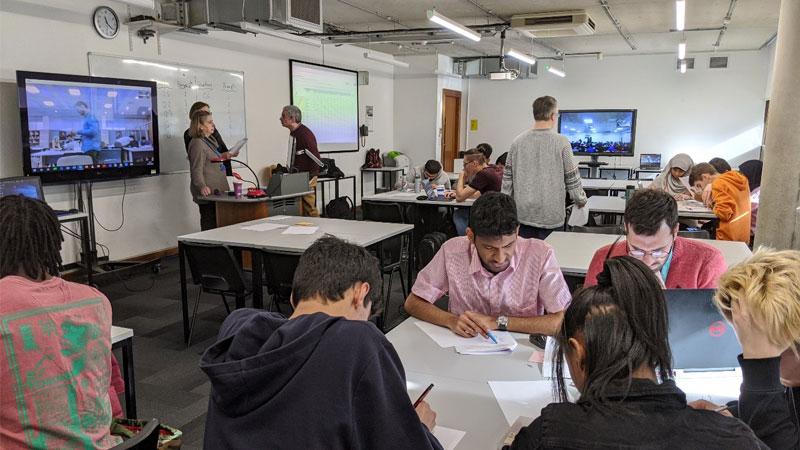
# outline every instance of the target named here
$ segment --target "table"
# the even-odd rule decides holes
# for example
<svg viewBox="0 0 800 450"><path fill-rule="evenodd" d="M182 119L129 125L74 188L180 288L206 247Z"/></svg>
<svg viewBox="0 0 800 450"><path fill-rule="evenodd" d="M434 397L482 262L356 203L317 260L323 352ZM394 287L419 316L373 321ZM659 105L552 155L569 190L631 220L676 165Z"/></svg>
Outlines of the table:
<svg viewBox="0 0 800 450"><path fill-rule="evenodd" d="M470 207L474 203L475 199L469 199L463 202L458 202L454 199L440 200L417 200L417 197L426 193L422 192L418 193L414 192L394 191L386 192L362 197L362 200L381 202L424 205L433 205L444 206L449 208L462 207Z"/></svg>
<svg viewBox="0 0 800 450"><path fill-rule="evenodd" d="M268 251L300 255L314 242L326 233L365 247L379 245L383 241L402 234L409 234L408 245L413 241L413 226L407 224L385 223L311 217L284 216L256 220L186 235L178 237L182 310L184 331L184 341L188 342L189 329L186 272L184 243L201 243L225 245L239 249L252 251L253 307L263 308L262 262L261 251ZM267 222L291 225L299 221L310 222L320 228L312 235L290 235L282 234L283 229L275 229L267 231L242 230L243 227ZM407 274L408 285L411 286L412 275L410 269ZM411 261L413 267L413 253L408 248Z"/></svg>
<svg viewBox="0 0 800 450"><path fill-rule="evenodd" d="M595 190L618 191L625 191L628 185L637 186L641 181L643 189L647 187L653 182L650 180L623 180L597 179L585 178L581 180L582 186L584 190Z"/></svg>
<svg viewBox="0 0 800 450"><path fill-rule="evenodd" d="M361 179L360 183L361 187L361 196L363 200L364 194L364 173L373 173L373 182L374 190L377 194L377 173L389 173L389 179L391 186L387 189L393 189L395 182L395 178L398 172L402 172L401 175L405 175L406 167L385 167L381 168L361 168Z"/></svg>
<svg viewBox="0 0 800 450"><path fill-rule="evenodd" d="M544 241L552 246L562 272L567 275L580 276L585 276L591 261L597 249L614 242L620 236L602 234L566 232L552 232ZM728 267L736 264L746 259L752 255L751 250L743 242L711 240L702 240L703 242L720 250Z"/></svg>
<svg viewBox="0 0 800 450"><path fill-rule="evenodd" d="M623 215L626 202L624 198L611 196L593 196L589 197L587 205L591 213L601 213L619 215ZM680 218L691 219L700 219L705 220L716 219L716 216L710 208L695 206L685 201L680 201L678 204L678 214Z"/></svg>
<svg viewBox="0 0 800 450"><path fill-rule="evenodd" d="M301 215L302 211L300 197L315 193L315 190L261 198L250 198L243 196L239 198L225 194L207 196L203 199L216 202L216 222L218 227L241 223L246 221L268 217L270 215L284 214Z"/></svg>
<svg viewBox="0 0 800 450"><path fill-rule="evenodd" d="M334 199L339 197L339 182L342 180L352 179L353 191L354 196L358 195L357 194L356 187L356 177L353 175L337 178L323 178L317 177L317 183L321 189L321 212L324 217L325 213L325 208L326 204L325 199L325 183L332 182L334 183ZM356 219L356 212L354 207L353 212L353 219ZM314 192L316 197L316 186ZM353 200L355 203L355 198Z"/></svg>
<svg viewBox="0 0 800 450"><path fill-rule="evenodd" d="M86 272L88 286L93 284L93 270L90 256L92 251L90 242L89 223L88 213L84 212L76 212L57 216L58 220L60 224L74 222L79 222L81 247L81 262Z"/></svg>
<svg viewBox="0 0 800 450"><path fill-rule="evenodd" d="M125 388L124 396L125 400L126 416L129 418L137 418L135 391L135 384L133 354L133 339L134 333L132 329L112 325L111 334L112 349L121 348L122 354L122 372Z"/></svg>

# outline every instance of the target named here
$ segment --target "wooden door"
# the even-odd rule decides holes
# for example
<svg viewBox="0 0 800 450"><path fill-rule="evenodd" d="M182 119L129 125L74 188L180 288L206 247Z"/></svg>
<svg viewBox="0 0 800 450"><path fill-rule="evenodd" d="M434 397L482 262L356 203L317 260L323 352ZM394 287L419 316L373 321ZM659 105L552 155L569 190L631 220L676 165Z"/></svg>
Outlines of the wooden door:
<svg viewBox="0 0 800 450"><path fill-rule="evenodd" d="M442 123L441 160L445 171L452 172L454 164L453 160L456 158L459 147L460 116L461 106L461 92L447 89L443 89Z"/></svg>

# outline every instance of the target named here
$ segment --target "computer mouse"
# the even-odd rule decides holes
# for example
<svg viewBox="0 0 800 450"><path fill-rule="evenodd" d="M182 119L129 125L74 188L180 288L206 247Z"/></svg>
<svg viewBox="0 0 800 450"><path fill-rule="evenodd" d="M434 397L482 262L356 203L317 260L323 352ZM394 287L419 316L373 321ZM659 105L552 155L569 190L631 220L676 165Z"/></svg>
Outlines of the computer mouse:
<svg viewBox="0 0 800 450"><path fill-rule="evenodd" d="M428 199L427 195L421 195L416 197L416 200L428 200Z"/></svg>

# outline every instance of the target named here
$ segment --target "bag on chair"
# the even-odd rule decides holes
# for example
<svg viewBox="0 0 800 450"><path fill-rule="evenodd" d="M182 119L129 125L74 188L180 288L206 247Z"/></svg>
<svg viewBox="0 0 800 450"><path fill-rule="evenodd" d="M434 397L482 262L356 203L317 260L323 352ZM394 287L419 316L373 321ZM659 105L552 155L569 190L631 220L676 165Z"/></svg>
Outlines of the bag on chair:
<svg viewBox="0 0 800 450"><path fill-rule="evenodd" d="M421 240L419 244L418 251L417 265L420 270L426 266L430 262L441 247L447 240L447 236L441 232L432 232L425 235Z"/></svg>
<svg viewBox="0 0 800 450"><path fill-rule="evenodd" d="M325 206L325 218L346 219L353 219L353 203L349 196L342 196L332 200Z"/></svg>

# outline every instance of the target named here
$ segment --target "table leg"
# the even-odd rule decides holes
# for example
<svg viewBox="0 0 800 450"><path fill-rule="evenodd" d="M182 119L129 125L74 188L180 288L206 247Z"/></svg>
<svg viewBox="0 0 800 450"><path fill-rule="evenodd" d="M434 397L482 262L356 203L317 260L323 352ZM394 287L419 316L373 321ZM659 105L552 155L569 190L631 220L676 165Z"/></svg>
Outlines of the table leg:
<svg viewBox="0 0 800 450"><path fill-rule="evenodd" d="M257 309L263 309L263 289L262 285L263 267L263 259L261 251L255 249L251 251L252 259L252 279L253 301L253 307Z"/></svg>
<svg viewBox="0 0 800 450"><path fill-rule="evenodd" d="M184 333L184 342L188 344L189 334L188 299L187 294L186 267L184 245L179 241L178 246L179 265L180 273L180 282L181 298L182 314Z"/></svg>
<svg viewBox="0 0 800 450"><path fill-rule="evenodd" d="M357 195L356 186L356 180L354 175L352 180L353 186L353 191L354 195L353 202L354 202L353 207L353 219L356 220L357 216L356 211L356 207L355 200ZM363 192L363 187L362 189L362 194Z"/></svg>
<svg viewBox="0 0 800 450"><path fill-rule="evenodd" d="M81 259L85 267L87 279L87 284L91 286L93 283L93 267L90 253L89 230L89 221L88 216L80 221L82 255Z"/></svg>
<svg viewBox="0 0 800 450"><path fill-rule="evenodd" d="M407 280L408 292L411 292L412 284L412 273L415 269L415 253L413 244L414 234L414 229L412 228L408 233L407 245L408 257Z"/></svg>
<svg viewBox="0 0 800 450"><path fill-rule="evenodd" d="M122 363L124 376L125 390L124 394L126 413L127 418L137 418L137 414L135 390L135 381L133 355L133 339L132 337L125 340L122 345Z"/></svg>
<svg viewBox="0 0 800 450"><path fill-rule="evenodd" d="M360 173L360 181L361 195L361 199L363 199L364 193L363 183L364 179L364 173L362 170ZM355 191L355 179L354 181L354 189ZM358 193L354 192L354 195L358 195L356 194Z"/></svg>

